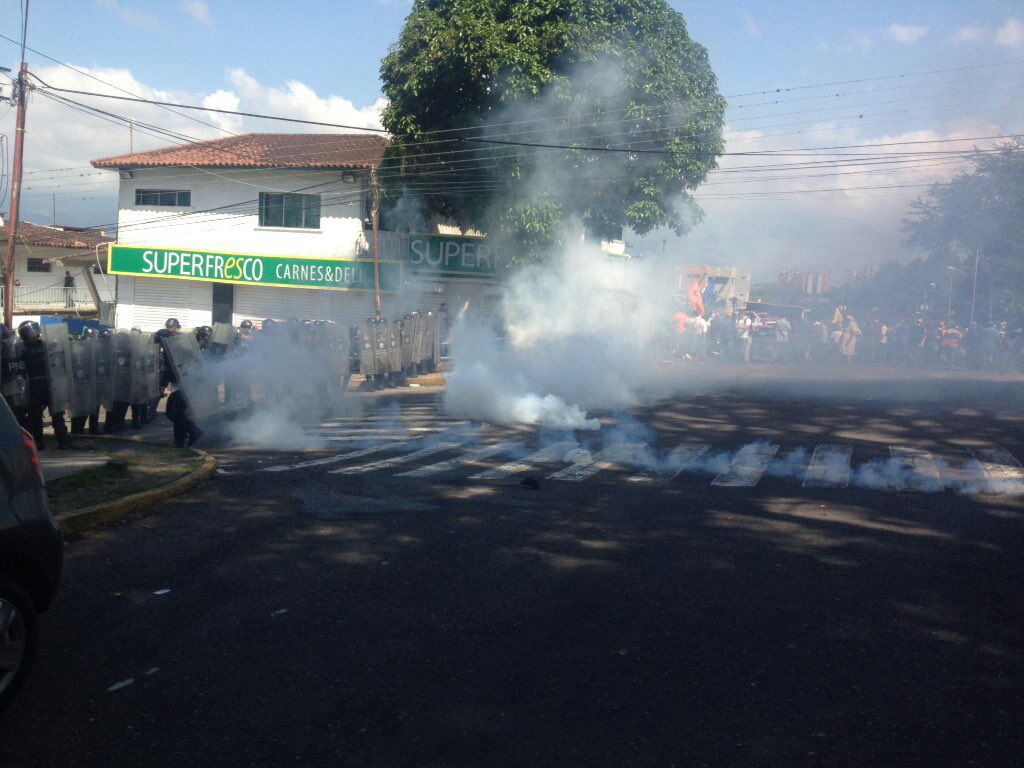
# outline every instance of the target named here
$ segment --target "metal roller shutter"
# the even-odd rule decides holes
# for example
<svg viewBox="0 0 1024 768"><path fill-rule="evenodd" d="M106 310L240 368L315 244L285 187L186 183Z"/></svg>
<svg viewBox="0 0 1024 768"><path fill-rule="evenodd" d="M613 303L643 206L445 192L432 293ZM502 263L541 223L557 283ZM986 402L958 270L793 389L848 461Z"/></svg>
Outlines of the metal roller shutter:
<svg viewBox="0 0 1024 768"><path fill-rule="evenodd" d="M330 319L346 326L363 322L374 314L374 296L372 292L354 291L332 291L330 305Z"/></svg>
<svg viewBox="0 0 1024 768"><path fill-rule="evenodd" d="M184 327L189 323L188 315L190 303L190 281L161 278L136 277L134 281L134 309L132 324L144 331L154 331L164 327L166 320L171 317L177 317Z"/></svg>
<svg viewBox="0 0 1024 768"><path fill-rule="evenodd" d="M309 289L261 287L257 286L236 285L234 293L234 323L236 327L243 319L249 319L258 324L264 319L285 320L291 318L304 319L318 319L317 306L317 295L320 291Z"/></svg>

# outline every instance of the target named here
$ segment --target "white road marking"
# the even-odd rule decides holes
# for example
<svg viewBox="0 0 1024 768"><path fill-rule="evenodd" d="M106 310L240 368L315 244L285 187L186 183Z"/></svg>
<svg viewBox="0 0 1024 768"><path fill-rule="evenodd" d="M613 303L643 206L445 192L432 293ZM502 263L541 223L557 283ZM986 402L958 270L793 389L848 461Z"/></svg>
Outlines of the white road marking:
<svg viewBox="0 0 1024 768"><path fill-rule="evenodd" d="M331 474L360 474L389 468L404 463L412 462L425 457L457 448L463 443L451 441L437 443L412 452L395 456L366 464L343 468L330 471Z"/></svg>
<svg viewBox="0 0 1024 768"><path fill-rule="evenodd" d="M421 467L410 471L399 473L398 477L426 477L450 471L463 466L477 463L481 460L514 450L518 443L511 441L487 446L466 453L461 456L445 461Z"/></svg>
<svg viewBox="0 0 1024 768"><path fill-rule="evenodd" d="M706 443L684 443L673 448L664 462L657 468L637 473L628 478L629 483L654 483L659 484L669 482L684 470L696 463L711 447Z"/></svg>
<svg viewBox="0 0 1024 768"><path fill-rule="evenodd" d="M537 464L562 460L566 453L579 445L575 442L559 442L548 446L519 460L508 463L493 469L470 476L469 480L499 480L534 468Z"/></svg>
<svg viewBox="0 0 1024 768"><path fill-rule="evenodd" d="M846 445L817 445L814 450L803 481L803 487L816 488L823 488L834 487L843 488L848 487L851 473L852 446Z"/></svg>
<svg viewBox="0 0 1024 768"><path fill-rule="evenodd" d="M730 487L751 487L756 486L769 464L780 449L777 444L757 443L745 446L739 450L730 463L728 468L714 478L711 485Z"/></svg>
<svg viewBox="0 0 1024 768"><path fill-rule="evenodd" d="M938 490L941 486L938 467L932 454L928 451L901 446L890 446L890 464L892 469L895 486L898 490L921 491L930 492Z"/></svg>
<svg viewBox="0 0 1024 768"><path fill-rule="evenodd" d="M261 471L268 472L280 472L338 463L346 460L360 458L389 450L402 450L410 445L412 441L407 442L391 442L372 446L359 450L317 459L309 460L293 464L278 465L262 468Z"/></svg>
<svg viewBox="0 0 1024 768"><path fill-rule="evenodd" d="M644 443L623 443L610 446L591 458L571 465L548 476L548 479L572 482L579 482L603 470L622 463L628 463L647 445Z"/></svg>
<svg viewBox="0 0 1024 768"><path fill-rule="evenodd" d="M1024 468L1018 460L1010 452L1003 448L975 450L974 456L983 468L990 492L1003 495L1024 495Z"/></svg>

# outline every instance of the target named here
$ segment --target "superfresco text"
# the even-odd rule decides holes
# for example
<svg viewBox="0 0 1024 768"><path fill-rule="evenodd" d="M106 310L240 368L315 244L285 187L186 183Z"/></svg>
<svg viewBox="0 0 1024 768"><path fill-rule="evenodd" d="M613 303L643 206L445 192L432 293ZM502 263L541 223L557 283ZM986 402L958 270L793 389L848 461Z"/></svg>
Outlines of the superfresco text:
<svg viewBox="0 0 1024 768"><path fill-rule="evenodd" d="M373 290L374 274L372 265L349 259L315 258L269 255L251 255L164 249L115 245L110 248L109 271L113 274L138 275L290 287L309 287L342 290ZM390 292L395 290L401 281L401 266L395 262L381 261L380 266L381 290Z"/></svg>

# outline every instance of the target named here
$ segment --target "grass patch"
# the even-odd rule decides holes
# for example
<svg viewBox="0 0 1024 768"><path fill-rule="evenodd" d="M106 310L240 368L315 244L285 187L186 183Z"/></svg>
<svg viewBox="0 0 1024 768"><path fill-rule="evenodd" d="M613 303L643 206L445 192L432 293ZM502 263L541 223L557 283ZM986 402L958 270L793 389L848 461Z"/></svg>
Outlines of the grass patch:
<svg viewBox="0 0 1024 768"><path fill-rule="evenodd" d="M96 454L110 457L111 461L105 466L89 469L82 472L47 484L46 488L51 507L55 516L65 515L94 505L115 500L136 493L160 487L188 474L203 464L203 458L175 447L134 444L107 448L96 442Z"/></svg>

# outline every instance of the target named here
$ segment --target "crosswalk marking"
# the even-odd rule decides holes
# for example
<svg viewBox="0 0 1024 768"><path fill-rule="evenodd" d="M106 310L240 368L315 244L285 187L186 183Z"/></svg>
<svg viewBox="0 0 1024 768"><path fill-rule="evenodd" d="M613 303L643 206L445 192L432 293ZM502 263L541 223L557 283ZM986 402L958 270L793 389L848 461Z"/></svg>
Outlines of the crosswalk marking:
<svg viewBox="0 0 1024 768"><path fill-rule="evenodd" d="M460 447L463 441L450 441L448 442L440 442L409 453L402 454L370 463L343 468L329 471L332 474L360 474L389 468L404 463L412 462L425 457Z"/></svg>
<svg viewBox="0 0 1024 768"><path fill-rule="evenodd" d="M981 464L990 492L1005 495L1024 495L1024 468L1018 460L1006 449L999 447L992 449L982 449L974 452L975 459Z"/></svg>
<svg viewBox="0 0 1024 768"><path fill-rule="evenodd" d="M928 451L902 446L890 446L890 461L895 485L898 490L921 491L931 492L937 490L940 486L939 469L932 454Z"/></svg>
<svg viewBox="0 0 1024 768"><path fill-rule="evenodd" d="M639 472L628 478L628 483L666 483L670 481L683 471L697 463L704 454L710 450L710 445L706 443L686 443L675 446L663 462L654 469Z"/></svg>
<svg viewBox="0 0 1024 768"><path fill-rule="evenodd" d="M309 460L293 464L278 465L262 468L263 472L280 472L338 463L346 460L360 458L389 450L402 450L409 446L411 442L400 442L396 443L385 443L372 446L359 450L322 458Z"/></svg>
<svg viewBox="0 0 1024 768"><path fill-rule="evenodd" d="M646 447L646 443L622 443L607 447L596 455L575 463L548 476L548 479L572 482L579 482L617 464L629 463Z"/></svg>
<svg viewBox="0 0 1024 768"><path fill-rule="evenodd" d="M714 478L711 485L730 487L751 487L756 486L764 472L780 448L777 444L756 443L742 447L733 458L727 469Z"/></svg>
<svg viewBox="0 0 1024 768"><path fill-rule="evenodd" d="M567 452L577 447L579 443L573 442L559 442L548 446L519 460L507 463L499 467L470 476L469 480L499 480L515 474L530 470L538 464L562 459Z"/></svg>
<svg viewBox="0 0 1024 768"><path fill-rule="evenodd" d="M509 441L483 447L464 454L458 457L405 472L399 473L399 477L426 477L448 472L460 467L477 463L484 459L513 451L520 443Z"/></svg>
<svg viewBox="0 0 1024 768"><path fill-rule="evenodd" d="M844 488L849 485L851 470L852 445L818 445L814 449L810 463L807 468L802 487L819 488L835 487Z"/></svg>

